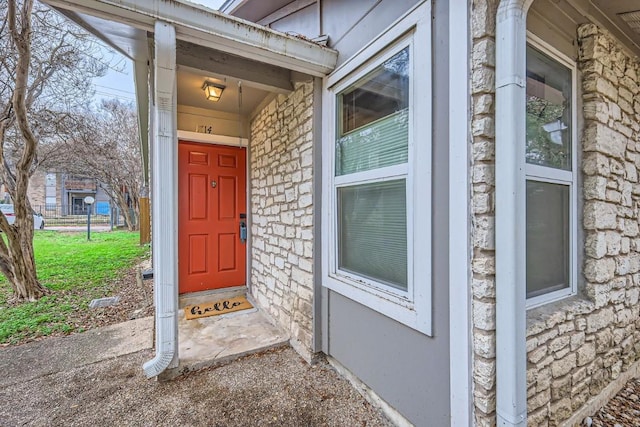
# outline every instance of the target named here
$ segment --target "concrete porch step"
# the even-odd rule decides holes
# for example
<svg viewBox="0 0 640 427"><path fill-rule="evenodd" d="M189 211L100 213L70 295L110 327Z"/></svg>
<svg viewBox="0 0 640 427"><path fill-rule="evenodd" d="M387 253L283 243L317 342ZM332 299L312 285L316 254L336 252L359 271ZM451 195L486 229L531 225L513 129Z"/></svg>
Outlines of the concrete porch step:
<svg viewBox="0 0 640 427"><path fill-rule="evenodd" d="M183 310L185 306L210 302L245 294L246 287L221 292L200 293L196 295L186 295L181 297L179 305L181 309L178 322L179 336L179 363L178 374L226 363L238 358L272 348L288 345L289 336L272 323L270 319L257 308L226 314L190 320L186 320ZM249 298L252 304L256 307L255 303Z"/></svg>

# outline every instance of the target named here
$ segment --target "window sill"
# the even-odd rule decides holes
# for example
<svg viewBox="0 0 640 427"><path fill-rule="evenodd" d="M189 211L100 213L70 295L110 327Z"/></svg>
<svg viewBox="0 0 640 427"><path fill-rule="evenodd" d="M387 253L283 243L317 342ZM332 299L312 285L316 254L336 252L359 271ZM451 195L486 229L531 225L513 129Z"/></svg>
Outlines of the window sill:
<svg viewBox="0 0 640 427"><path fill-rule="evenodd" d="M331 276L325 276L323 280L323 286L337 293L369 308L410 328L429 336L432 334L429 315L428 304L421 304L393 295L384 293L374 288L364 288L335 278Z"/></svg>
<svg viewBox="0 0 640 427"><path fill-rule="evenodd" d="M574 295L569 297L527 310L526 335L528 337L538 334L568 320L572 320L575 316L589 313L595 310L595 305L591 300L579 295Z"/></svg>

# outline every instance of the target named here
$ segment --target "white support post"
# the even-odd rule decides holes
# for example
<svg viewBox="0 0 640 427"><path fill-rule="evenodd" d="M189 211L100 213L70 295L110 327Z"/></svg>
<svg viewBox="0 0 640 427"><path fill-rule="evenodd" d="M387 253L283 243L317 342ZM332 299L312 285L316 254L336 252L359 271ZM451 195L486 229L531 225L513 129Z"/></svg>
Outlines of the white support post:
<svg viewBox="0 0 640 427"><path fill-rule="evenodd" d="M524 251L526 235L525 160L526 34L526 18L528 9L533 0L501 0L496 19L496 148L496 201L496 338L497 426L522 427L527 426L526 361L526 255Z"/></svg>
<svg viewBox="0 0 640 427"><path fill-rule="evenodd" d="M472 426L472 396L471 377L472 373L471 358L472 351L471 328L471 318L470 227L469 220L470 216L469 157L469 125L462 125L470 123L469 114L469 85L460 82L468 82L469 70L469 22L467 2L457 1L449 2L449 243L449 284L450 362L451 417L450 426L455 427Z"/></svg>
<svg viewBox="0 0 640 427"><path fill-rule="evenodd" d="M177 205L177 131L176 112L177 108L176 89L176 39L175 28L169 24L157 21L155 25L154 90L152 158L152 192L154 280L155 284L154 295L156 307L156 357L144 364L144 370L147 377L159 376L165 369L178 367L178 342L177 319L178 302Z"/></svg>

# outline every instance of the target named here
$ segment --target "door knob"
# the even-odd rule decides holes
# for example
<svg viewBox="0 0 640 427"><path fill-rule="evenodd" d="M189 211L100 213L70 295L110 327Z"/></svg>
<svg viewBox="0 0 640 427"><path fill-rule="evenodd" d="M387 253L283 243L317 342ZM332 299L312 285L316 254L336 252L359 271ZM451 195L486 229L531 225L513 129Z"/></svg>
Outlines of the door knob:
<svg viewBox="0 0 640 427"><path fill-rule="evenodd" d="M211 183L212 188L216 188L217 184L218 183L214 180L212 180Z"/></svg>

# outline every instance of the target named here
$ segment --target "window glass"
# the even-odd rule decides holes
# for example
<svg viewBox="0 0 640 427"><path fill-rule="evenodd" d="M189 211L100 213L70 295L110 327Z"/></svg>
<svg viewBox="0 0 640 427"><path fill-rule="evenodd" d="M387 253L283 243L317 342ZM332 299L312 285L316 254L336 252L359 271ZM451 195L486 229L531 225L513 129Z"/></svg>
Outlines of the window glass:
<svg viewBox="0 0 640 427"><path fill-rule="evenodd" d="M339 268L389 285L395 288L406 291L408 287L407 272L407 222L406 199L406 180L398 180L351 186L338 188L338 215L339 227L338 236Z"/></svg>
<svg viewBox="0 0 640 427"><path fill-rule="evenodd" d="M570 287L570 186L533 181L526 181L526 251L527 299L543 294Z"/></svg>
<svg viewBox="0 0 640 427"><path fill-rule="evenodd" d="M526 118L526 159L527 163L566 170L571 170L572 165L571 152L572 117L571 113L572 85L571 70L532 47L528 45L527 50Z"/></svg>
<svg viewBox="0 0 640 427"><path fill-rule="evenodd" d="M336 176L384 167L407 162L408 156L409 51L408 47L393 56L356 83L338 95L338 137L336 143Z"/></svg>

